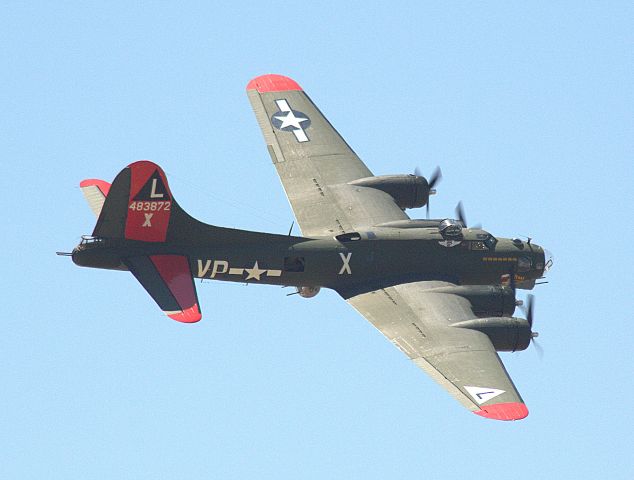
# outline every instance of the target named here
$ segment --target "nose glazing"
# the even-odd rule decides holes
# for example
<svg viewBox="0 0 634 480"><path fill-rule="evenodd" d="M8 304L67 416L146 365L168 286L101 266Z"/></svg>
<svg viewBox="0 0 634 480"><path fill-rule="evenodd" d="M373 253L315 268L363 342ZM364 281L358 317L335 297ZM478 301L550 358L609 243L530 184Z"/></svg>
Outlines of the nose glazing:
<svg viewBox="0 0 634 480"><path fill-rule="evenodd" d="M553 257L552 253L548 250L544 248L544 273L545 273L551 269L553 265Z"/></svg>

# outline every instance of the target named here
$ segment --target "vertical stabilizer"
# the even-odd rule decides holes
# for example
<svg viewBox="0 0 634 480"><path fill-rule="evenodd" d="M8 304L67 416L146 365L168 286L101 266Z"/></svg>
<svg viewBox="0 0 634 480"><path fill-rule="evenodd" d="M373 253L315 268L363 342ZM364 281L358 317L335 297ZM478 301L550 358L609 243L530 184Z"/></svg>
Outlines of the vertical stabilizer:
<svg viewBox="0 0 634 480"><path fill-rule="evenodd" d="M163 170L157 165L148 161L139 161L131 164L120 172L111 185L102 208L92 236L107 238L121 238L149 242L164 242L166 239L174 202Z"/></svg>

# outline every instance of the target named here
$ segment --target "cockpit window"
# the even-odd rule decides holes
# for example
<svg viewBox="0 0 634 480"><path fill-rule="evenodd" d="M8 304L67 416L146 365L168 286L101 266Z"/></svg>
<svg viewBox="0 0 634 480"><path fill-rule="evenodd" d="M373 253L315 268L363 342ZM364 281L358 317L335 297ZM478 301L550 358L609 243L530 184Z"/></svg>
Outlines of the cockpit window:
<svg viewBox="0 0 634 480"><path fill-rule="evenodd" d="M487 238L484 241L484 243L489 250L494 250L496 245L498 241L496 238L489 234Z"/></svg>
<svg viewBox="0 0 634 480"><path fill-rule="evenodd" d="M471 243L471 250L487 250L488 248L483 241L478 240L476 241L469 242Z"/></svg>

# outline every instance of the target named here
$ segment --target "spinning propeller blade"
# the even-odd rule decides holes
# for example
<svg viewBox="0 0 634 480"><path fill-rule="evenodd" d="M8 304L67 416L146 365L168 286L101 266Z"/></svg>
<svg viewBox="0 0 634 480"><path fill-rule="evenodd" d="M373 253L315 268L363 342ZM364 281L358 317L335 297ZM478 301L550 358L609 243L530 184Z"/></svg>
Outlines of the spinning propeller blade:
<svg viewBox="0 0 634 480"><path fill-rule="evenodd" d="M455 211L456 216L459 221L463 224L464 228L469 228L467 224L466 217L463 205L461 200L457 205ZM479 223L475 224L470 228L481 229L482 227L483 226Z"/></svg>
<svg viewBox="0 0 634 480"><path fill-rule="evenodd" d="M528 323L532 330L533 322L533 316L534 296L532 295L528 295L527 298L527 305L525 309L525 313Z"/></svg>
<svg viewBox="0 0 634 480"><path fill-rule="evenodd" d="M536 340L540 333L533 331L534 313L534 295L527 295L527 306L522 308L526 316L526 319L531 329L531 341L536 349L539 357L543 358L544 351L540 344Z"/></svg>
<svg viewBox="0 0 634 480"><path fill-rule="evenodd" d="M438 165L432 174L432 175L428 181L430 190L434 189L435 185L442 179L442 172L439 166Z"/></svg>
<svg viewBox="0 0 634 480"><path fill-rule="evenodd" d="M442 171L438 165L428 180L428 184L429 190L427 202L426 207L426 218L429 219L430 213L430 196L436 193L435 186L437 184L441 181L442 177ZM415 174L420 177L420 171L419 167L415 167Z"/></svg>
<svg viewBox="0 0 634 480"><path fill-rule="evenodd" d="M462 202L460 200L455 209L455 213L457 218L462 224L467 229L467 225L466 218Z"/></svg>

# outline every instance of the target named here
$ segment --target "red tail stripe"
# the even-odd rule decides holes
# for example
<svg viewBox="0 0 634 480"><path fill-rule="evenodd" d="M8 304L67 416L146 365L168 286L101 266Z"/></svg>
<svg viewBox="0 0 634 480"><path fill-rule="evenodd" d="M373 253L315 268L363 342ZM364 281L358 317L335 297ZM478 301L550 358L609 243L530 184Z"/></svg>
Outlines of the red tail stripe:
<svg viewBox="0 0 634 480"><path fill-rule="evenodd" d="M171 212L172 198L165 174L161 168L152 162L143 160L132 163L128 167L131 171L131 180L125 231L125 239L151 242L165 242ZM135 198L155 173L157 171L167 191L168 197L164 197L162 203L158 197L155 201L141 201L135 202Z"/></svg>

